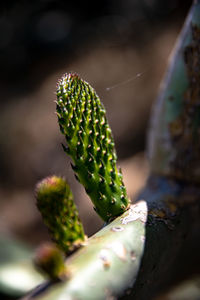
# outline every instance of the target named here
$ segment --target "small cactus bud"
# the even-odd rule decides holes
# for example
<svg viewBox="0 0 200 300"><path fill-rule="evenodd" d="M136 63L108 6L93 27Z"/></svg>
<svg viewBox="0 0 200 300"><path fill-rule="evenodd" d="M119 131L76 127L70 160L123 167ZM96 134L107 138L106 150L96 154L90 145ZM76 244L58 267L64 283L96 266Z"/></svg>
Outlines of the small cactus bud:
<svg viewBox="0 0 200 300"><path fill-rule="evenodd" d="M73 251L78 247L84 242L85 238L83 227L79 219L78 212L73 200L73 196L69 187L65 180L63 178L52 176L53 177L48 177L39 182L36 188L36 192L37 206L41 213L43 218L44 222L48 228L51 234L53 239L63 251L67 254Z"/></svg>
<svg viewBox="0 0 200 300"><path fill-rule="evenodd" d="M44 243L46 244L43 244L37 249L36 250L34 259L34 263L37 269L42 273L48 277L53 280L60 279L64 279L65 276L66 278L67 272L64 262L64 255L54 244L50 243Z"/></svg>
<svg viewBox="0 0 200 300"><path fill-rule="evenodd" d="M93 88L86 82L80 79L78 75L74 74L65 74L58 83L57 90L57 115L61 131L66 137L68 153L71 157L74 163L73 168L78 176L79 181L83 184L94 205L96 210L103 220L107 221L121 214L127 209L129 202L126 192L126 188L122 189L123 183L122 176L116 165L116 155L112 133L107 121L105 109L101 103L99 98Z"/></svg>

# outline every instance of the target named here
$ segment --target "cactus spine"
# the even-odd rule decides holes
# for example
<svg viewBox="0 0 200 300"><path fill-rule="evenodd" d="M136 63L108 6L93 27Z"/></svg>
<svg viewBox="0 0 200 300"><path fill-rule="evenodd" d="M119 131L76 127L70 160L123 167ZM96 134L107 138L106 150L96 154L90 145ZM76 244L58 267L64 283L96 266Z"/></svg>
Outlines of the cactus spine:
<svg viewBox="0 0 200 300"><path fill-rule="evenodd" d="M106 118L105 109L101 103L99 98L93 88L86 82L82 80L75 74L65 74L58 83L57 90L57 114L61 132L65 135L68 147L64 147L65 152L70 155L74 163L72 167L76 174L77 179L83 184L87 193L90 197L94 205L97 212L103 220L108 221L123 213L127 208L129 204L125 187L123 183L121 171L117 170L116 162L117 158L111 131Z"/></svg>
<svg viewBox="0 0 200 300"><path fill-rule="evenodd" d="M58 245L66 254L74 250L78 247L84 242L85 238L83 227L79 219L78 212L73 200L73 196L69 187L65 180L56 176L52 176L44 179L37 185L36 192L37 206L41 213L43 218L44 222L50 231L53 238Z"/></svg>

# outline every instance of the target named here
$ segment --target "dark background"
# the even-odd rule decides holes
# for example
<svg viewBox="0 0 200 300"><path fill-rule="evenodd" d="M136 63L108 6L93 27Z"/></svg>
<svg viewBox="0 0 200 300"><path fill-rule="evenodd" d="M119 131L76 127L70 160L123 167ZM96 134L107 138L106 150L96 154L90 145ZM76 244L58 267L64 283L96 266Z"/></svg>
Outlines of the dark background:
<svg viewBox="0 0 200 300"><path fill-rule="evenodd" d="M156 0L64 1L44 0L42 1L3 1L0 5L0 140L0 229L2 233L10 233L35 246L49 238L47 231L35 206L34 191L35 184L43 177L54 174L65 176L72 187L87 234L93 234L102 224L93 211L92 206L83 189L74 179L68 159L62 150L61 143L63 139L59 131L55 114L55 93L57 80L65 72L74 71L78 73L94 87L101 98L107 110L108 119L113 130L120 165L122 169L129 196L133 199L145 181L148 174L148 164L144 152L146 135L152 103L156 97L161 79L164 73L169 55L192 1L170 0Z"/></svg>

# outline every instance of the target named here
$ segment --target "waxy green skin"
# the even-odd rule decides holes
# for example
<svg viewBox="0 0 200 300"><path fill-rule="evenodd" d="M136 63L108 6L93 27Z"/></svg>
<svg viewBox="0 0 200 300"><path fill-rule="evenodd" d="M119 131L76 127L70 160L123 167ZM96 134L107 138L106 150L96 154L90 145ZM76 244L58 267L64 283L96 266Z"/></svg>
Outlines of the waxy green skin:
<svg viewBox="0 0 200 300"><path fill-rule="evenodd" d="M70 300L93 300L118 299L118 296L124 293L135 281L139 268L145 246L144 238L147 213L147 207L144 201L140 201L135 205L131 206L130 209L110 223L89 239L87 245L79 249L66 260L66 267L69 275L67 280L56 282L49 281L45 282L27 296L22 300L59 300L63 299Z"/></svg>
<svg viewBox="0 0 200 300"><path fill-rule="evenodd" d="M64 179L56 176L52 176L44 179L37 185L36 192L37 206L41 213L45 224L50 231L53 239L61 249L67 254L72 251L73 251L78 247L84 242L85 238L84 232L82 224L79 219L78 211L74 203L73 196L70 189L68 185Z"/></svg>
<svg viewBox="0 0 200 300"><path fill-rule="evenodd" d="M94 205L97 212L103 220L107 221L121 214L127 209L129 202L123 181L121 171L117 170L116 161L117 157L116 154L112 134L106 118L105 110L93 88L86 82L82 80L75 74L65 74L58 83L57 90L57 114L61 132L65 135L67 143L67 148L63 148L71 157L74 163L72 167L76 174L77 179L83 184L87 193L90 197Z"/></svg>

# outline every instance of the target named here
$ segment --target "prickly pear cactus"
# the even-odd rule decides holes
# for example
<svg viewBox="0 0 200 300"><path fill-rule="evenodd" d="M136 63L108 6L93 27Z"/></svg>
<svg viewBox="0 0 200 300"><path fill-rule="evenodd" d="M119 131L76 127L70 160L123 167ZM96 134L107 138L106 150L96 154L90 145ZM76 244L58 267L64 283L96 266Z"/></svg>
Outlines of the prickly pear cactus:
<svg viewBox="0 0 200 300"><path fill-rule="evenodd" d="M68 185L64 179L56 176L52 176L44 179L38 184L36 188L36 192L37 206L41 213L43 218L44 222L48 228L54 240L58 245L66 254L74 250L78 247L84 242L85 238L83 227L79 219L78 212L73 200L73 196L70 189Z"/></svg>
<svg viewBox="0 0 200 300"><path fill-rule="evenodd" d="M74 163L72 167L76 174L76 178L83 184L87 193L90 197L94 205L97 212L103 220L107 221L123 213L127 208L129 204L125 187L123 183L121 171L117 170L116 161L117 158L112 134L106 118L105 110L93 88L86 82L80 79L78 75L74 74L65 74L58 83L57 90L57 114L61 132L66 136L67 145L64 149L68 155L70 155Z"/></svg>

